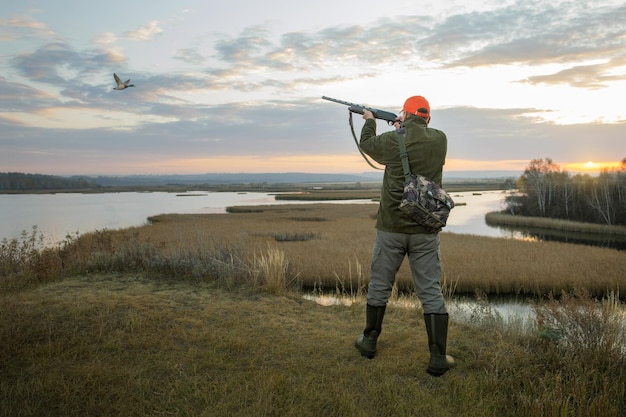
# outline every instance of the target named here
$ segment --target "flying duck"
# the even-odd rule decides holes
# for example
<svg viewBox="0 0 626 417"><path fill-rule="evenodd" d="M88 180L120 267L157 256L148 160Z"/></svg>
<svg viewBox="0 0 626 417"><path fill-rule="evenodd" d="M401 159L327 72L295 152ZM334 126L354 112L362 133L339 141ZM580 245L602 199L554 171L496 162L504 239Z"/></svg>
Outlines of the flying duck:
<svg viewBox="0 0 626 417"><path fill-rule="evenodd" d="M118 75L114 73L114 78L117 84L117 86L113 88L116 90L121 90L125 89L129 87L135 87L135 85L133 84L129 84L130 80L130 79L125 82L122 82Z"/></svg>

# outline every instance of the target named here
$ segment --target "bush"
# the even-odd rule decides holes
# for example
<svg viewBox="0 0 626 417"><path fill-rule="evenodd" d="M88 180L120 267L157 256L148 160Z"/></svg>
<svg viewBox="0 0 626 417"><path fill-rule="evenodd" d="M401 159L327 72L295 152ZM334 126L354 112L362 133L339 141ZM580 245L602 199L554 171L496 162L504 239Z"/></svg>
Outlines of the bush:
<svg viewBox="0 0 626 417"><path fill-rule="evenodd" d="M46 246L44 237L34 225L31 232L23 231L19 239L3 239L0 244L0 286L6 288L17 288L57 278L62 275L63 261L59 248L50 247ZM68 240L61 245L69 244Z"/></svg>
<svg viewBox="0 0 626 417"><path fill-rule="evenodd" d="M577 289L570 293L563 291L559 301L550 293L547 302L534 303L539 335L545 340L554 342L565 352L578 355L583 363L595 363L619 361L626 353L626 327L623 321L623 314L620 305L619 296L613 293L599 301L591 296L586 289Z"/></svg>

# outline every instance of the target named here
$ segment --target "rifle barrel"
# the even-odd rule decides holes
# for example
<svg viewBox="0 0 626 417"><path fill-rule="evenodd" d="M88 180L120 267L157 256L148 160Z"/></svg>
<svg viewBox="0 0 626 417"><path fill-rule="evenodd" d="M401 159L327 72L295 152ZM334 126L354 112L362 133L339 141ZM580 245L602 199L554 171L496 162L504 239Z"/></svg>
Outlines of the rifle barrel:
<svg viewBox="0 0 626 417"><path fill-rule="evenodd" d="M325 96L321 96L323 97L321 98L330 101L332 101L337 103L342 104L349 106L363 107L363 106L353 103Z"/></svg>

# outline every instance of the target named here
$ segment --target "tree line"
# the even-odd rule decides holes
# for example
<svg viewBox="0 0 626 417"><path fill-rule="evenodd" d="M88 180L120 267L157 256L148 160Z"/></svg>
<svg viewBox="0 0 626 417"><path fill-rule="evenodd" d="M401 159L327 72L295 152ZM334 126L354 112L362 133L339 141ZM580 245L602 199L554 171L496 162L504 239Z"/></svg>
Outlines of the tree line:
<svg viewBox="0 0 626 417"><path fill-rule="evenodd" d="M518 193L507 198L507 210L512 214L527 216L544 217L610 225L626 225L626 158L622 159L620 168L605 169L597 176L591 176L587 174L577 174L573 175L563 170L549 158L545 159L532 159L517 183Z"/></svg>
<svg viewBox="0 0 626 417"><path fill-rule="evenodd" d="M84 177L67 177L39 174L33 174L10 172L0 173L0 190L5 191L18 191L41 190L56 190L79 189L93 188L99 186Z"/></svg>

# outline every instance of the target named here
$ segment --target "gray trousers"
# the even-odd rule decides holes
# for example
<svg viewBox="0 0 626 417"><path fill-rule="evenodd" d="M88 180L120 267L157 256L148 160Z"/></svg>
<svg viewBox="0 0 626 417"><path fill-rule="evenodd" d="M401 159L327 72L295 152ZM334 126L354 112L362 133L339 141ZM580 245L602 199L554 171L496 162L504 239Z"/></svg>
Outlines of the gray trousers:
<svg viewBox="0 0 626 417"><path fill-rule="evenodd" d="M376 236L374 244L367 298L367 303L374 307L381 307L386 305L389 298L399 269L406 255L408 257L413 281L417 295L422 305L424 314L445 314L447 311L440 284L441 268L438 233L432 234L408 234L387 232L376 230Z"/></svg>

